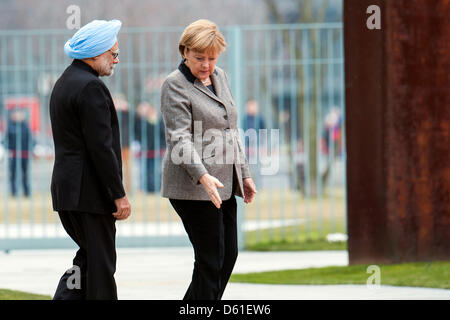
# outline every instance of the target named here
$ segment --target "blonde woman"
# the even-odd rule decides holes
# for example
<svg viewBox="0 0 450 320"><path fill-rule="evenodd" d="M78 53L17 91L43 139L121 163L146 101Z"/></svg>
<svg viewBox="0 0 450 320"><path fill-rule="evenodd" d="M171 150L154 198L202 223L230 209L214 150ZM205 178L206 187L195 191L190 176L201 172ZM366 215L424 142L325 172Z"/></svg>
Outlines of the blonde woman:
<svg viewBox="0 0 450 320"><path fill-rule="evenodd" d="M179 41L179 51L183 59L178 68L169 75L163 84L161 95L161 109L165 126L167 149L163 162L162 185L162 196L168 198L182 221L194 249L195 259L192 280L184 298L186 300L210 299L215 301L221 299L237 258L238 251L236 213L237 209L235 195L243 197L245 203L251 203L256 193L256 188L250 175L249 169L237 131L237 110L231 92L226 73L216 65L218 57L226 48L226 41L214 23L207 20L198 20L186 27Z"/></svg>

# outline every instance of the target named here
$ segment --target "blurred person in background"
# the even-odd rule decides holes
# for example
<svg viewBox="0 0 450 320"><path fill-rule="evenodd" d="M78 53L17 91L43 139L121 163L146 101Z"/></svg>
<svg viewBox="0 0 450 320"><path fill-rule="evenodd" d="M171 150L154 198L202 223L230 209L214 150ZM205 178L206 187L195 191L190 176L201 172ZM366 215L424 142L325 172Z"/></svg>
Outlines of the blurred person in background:
<svg viewBox="0 0 450 320"><path fill-rule="evenodd" d="M322 151L325 156L326 154L326 162L325 169L322 175L322 183L325 187L327 185L330 175L331 169L336 159L341 155L342 151L342 116L339 108L334 105L326 115L324 121L324 127L323 127L321 140L322 144Z"/></svg>
<svg viewBox="0 0 450 320"><path fill-rule="evenodd" d="M121 138L121 146L123 167L124 177L124 186L127 193L131 190L131 178L130 155L130 121L129 104L124 95L120 93L113 96L113 100L116 110L119 123Z"/></svg>
<svg viewBox="0 0 450 320"><path fill-rule="evenodd" d="M25 197L29 197L31 193L29 178L29 165L32 154L32 150L33 144L31 131L27 121L27 112L18 108L10 111L10 115L8 118L6 133L6 142L8 150L8 162L10 189L11 195L15 197L17 194L17 180L20 175L23 189L23 193Z"/></svg>
<svg viewBox="0 0 450 320"><path fill-rule="evenodd" d="M251 177L244 151L237 130L238 113L231 92L226 73L216 65L219 54L225 50L226 43L216 24L207 20L198 20L187 27L182 34L179 43L179 51L182 57L182 61L177 69L170 74L163 83L161 93L161 109L164 121L167 151L163 160L162 187L162 196L167 198L181 219L194 249L195 259L192 280L184 296L184 300L221 300L238 255L237 224L237 203L234 195L243 197L245 203L251 203L256 193L256 188ZM209 144L207 138L203 139L205 133L213 131L220 136L211 136ZM230 151L233 157L229 162L227 156Z"/></svg>
<svg viewBox="0 0 450 320"><path fill-rule="evenodd" d="M139 142L141 147L140 158L140 180L141 178L140 185L142 190L146 192L153 192L160 191L161 187L161 168L162 158L166 145L165 141L164 124L158 113L158 111L154 106L144 100L138 105L137 112L137 119L135 125L135 139Z"/></svg>
<svg viewBox="0 0 450 320"><path fill-rule="evenodd" d="M260 159L262 152L261 148L265 148L265 140L263 141L260 140L260 130L267 129L264 119L259 112L259 106L257 100L253 99L249 99L246 104L245 109L246 113L244 119L244 123L243 127L244 133L248 130L255 130L256 134L256 141L252 141L245 139L245 145L246 155L249 160L251 159L249 167L253 178L259 189L261 190L262 186L260 174ZM252 136L251 134L248 136Z"/></svg>
<svg viewBox="0 0 450 320"><path fill-rule="evenodd" d="M243 127L244 131L248 130L249 129L254 129L258 131L262 129L266 129L266 126L264 118L260 115L258 102L254 99L249 99L246 104L245 109L246 113L244 119L244 123Z"/></svg>

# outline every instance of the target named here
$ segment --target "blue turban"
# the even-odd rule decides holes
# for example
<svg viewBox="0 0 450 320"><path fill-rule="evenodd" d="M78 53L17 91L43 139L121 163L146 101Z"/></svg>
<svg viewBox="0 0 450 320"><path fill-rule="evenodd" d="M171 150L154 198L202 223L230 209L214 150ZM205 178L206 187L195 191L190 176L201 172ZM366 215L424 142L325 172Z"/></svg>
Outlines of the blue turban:
<svg viewBox="0 0 450 320"><path fill-rule="evenodd" d="M65 53L71 58L76 59L81 59L95 57L111 49L117 41L117 36L122 24L120 20L112 20L108 21L102 20L94 20L81 28L73 35L73 37L66 42L64 48Z"/></svg>

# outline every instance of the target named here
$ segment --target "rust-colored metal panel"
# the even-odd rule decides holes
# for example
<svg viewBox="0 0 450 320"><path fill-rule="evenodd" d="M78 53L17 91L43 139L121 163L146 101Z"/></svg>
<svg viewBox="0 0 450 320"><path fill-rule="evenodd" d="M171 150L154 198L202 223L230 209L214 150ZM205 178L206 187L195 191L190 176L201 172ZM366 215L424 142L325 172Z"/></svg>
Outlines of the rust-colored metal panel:
<svg viewBox="0 0 450 320"><path fill-rule="evenodd" d="M346 99L348 217L349 253L350 263L385 263L450 259L450 42L450 0L429 1L425 0L344 0L344 39L345 45ZM368 16L366 10L369 5L378 5L381 10L381 30L369 30L365 23Z"/></svg>

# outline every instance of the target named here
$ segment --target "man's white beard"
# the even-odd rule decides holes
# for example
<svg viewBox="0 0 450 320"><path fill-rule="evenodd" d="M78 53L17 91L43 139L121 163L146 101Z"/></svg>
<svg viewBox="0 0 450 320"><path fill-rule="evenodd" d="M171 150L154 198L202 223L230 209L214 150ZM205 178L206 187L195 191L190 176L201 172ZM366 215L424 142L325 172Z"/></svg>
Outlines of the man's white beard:
<svg viewBox="0 0 450 320"><path fill-rule="evenodd" d="M114 73L114 69L115 65L111 68L107 60L106 59L102 62L101 69L101 76L112 76Z"/></svg>

